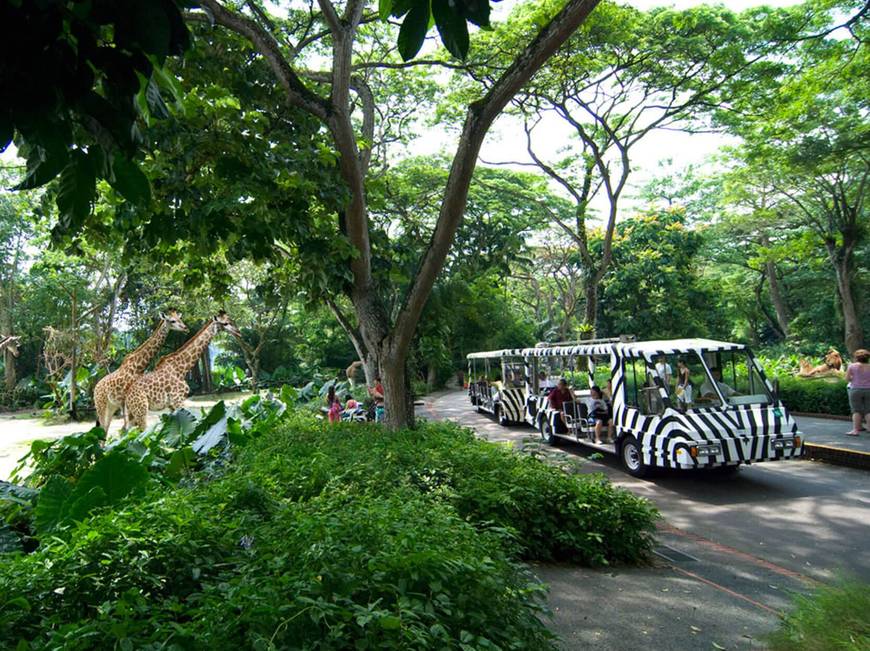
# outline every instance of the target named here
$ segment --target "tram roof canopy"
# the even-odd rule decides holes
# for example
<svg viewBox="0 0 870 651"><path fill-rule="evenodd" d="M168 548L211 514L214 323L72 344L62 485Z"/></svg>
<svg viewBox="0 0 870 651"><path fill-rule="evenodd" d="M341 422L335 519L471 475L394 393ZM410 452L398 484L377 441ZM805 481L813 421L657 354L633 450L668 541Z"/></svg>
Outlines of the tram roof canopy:
<svg viewBox="0 0 870 651"><path fill-rule="evenodd" d="M681 339L644 341L620 343L616 342L583 345L576 345L511 349L471 353L467 355L467 359L501 358L508 357L544 357L574 355L603 355L615 350L623 355L637 355L649 358L661 354L674 354L705 351L743 350L747 347L743 344L698 338L685 338Z"/></svg>

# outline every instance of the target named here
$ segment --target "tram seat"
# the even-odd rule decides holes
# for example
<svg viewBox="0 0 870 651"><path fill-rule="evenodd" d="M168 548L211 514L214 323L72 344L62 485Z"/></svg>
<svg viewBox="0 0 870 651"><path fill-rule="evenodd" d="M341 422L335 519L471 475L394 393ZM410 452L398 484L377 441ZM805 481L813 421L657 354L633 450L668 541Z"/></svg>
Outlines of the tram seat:
<svg viewBox="0 0 870 651"><path fill-rule="evenodd" d="M562 407L565 423L570 431L575 432L585 432L588 426L588 418L589 412L587 403L575 400L563 403Z"/></svg>

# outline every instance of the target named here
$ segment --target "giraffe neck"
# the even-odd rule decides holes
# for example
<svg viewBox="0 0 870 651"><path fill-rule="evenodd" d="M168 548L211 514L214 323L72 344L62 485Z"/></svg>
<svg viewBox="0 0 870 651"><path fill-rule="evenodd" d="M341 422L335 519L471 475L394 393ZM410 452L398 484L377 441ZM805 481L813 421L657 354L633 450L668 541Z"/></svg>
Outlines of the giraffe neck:
<svg viewBox="0 0 870 651"><path fill-rule="evenodd" d="M149 338L139 347L127 356L122 363L121 367L132 372L140 374L143 373L148 364L160 348L165 340L169 329L167 323L161 319L161 322Z"/></svg>
<svg viewBox="0 0 870 651"><path fill-rule="evenodd" d="M189 341L172 355L172 367L175 372L182 375L186 374L195 364L212 339L218 333L218 328L217 324L210 322L205 326Z"/></svg>

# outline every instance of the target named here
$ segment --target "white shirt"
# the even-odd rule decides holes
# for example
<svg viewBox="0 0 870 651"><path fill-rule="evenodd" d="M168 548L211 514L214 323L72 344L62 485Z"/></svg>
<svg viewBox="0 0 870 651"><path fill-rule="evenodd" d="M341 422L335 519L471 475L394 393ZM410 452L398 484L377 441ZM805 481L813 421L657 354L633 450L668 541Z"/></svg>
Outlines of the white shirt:
<svg viewBox="0 0 870 651"><path fill-rule="evenodd" d="M672 376L672 367L668 363L664 362L658 362L655 367L656 370L659 376L665 383L669 382Z"/></svg>

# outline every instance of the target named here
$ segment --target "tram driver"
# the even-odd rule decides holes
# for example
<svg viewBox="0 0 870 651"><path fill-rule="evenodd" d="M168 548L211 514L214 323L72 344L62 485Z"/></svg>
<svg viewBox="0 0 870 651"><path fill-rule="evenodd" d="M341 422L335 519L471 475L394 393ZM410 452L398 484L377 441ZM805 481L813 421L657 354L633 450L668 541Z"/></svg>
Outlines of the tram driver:
<svg viewBox="0 0 870 651"><path fill-rule="evenodd" d="M721 369L713 366L710 370L712 377L723 396L726 400L737 393L732 387L722 381L722 376ZM717 398L716 391L708 378L700 387L700 392L702 399L710 400Z"/></svg>

